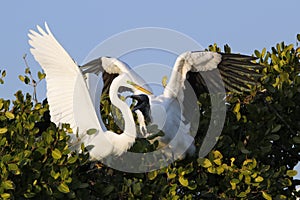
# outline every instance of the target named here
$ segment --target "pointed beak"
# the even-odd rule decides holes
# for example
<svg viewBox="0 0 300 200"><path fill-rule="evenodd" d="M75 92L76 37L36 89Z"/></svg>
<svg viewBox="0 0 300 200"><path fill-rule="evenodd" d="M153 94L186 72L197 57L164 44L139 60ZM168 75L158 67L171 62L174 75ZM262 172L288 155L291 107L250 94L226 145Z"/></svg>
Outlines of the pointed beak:
<svg viewBox="0 0 300 200"><path fill-rule="evenodd" d="M131 81L127 81L127 83L131 85L135 88L148 95L152 95L153 93L150 91L146 89L141 86L140 86L135 83Z"/></svg>

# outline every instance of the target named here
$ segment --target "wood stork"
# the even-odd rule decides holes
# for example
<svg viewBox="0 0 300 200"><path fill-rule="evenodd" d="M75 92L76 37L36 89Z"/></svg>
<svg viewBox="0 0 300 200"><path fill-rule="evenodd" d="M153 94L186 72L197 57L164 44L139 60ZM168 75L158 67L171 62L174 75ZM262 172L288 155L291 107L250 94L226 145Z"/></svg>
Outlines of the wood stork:
<svg viewBox="0 0 300 200"><path fill-rule="evenodd" d="M46 23L45 25L46 31L37 26L39 33L31 30L29 36L29 42L32 47L31 52L46 73L47 94L52 122L57 123L69 123L74 131L77 127L79 131L79 138L71 138L74 145L79 140L87 145L95 146L90 150L91 157L98 160L110 155L120 155L133 145L136 138L136 129L132 111L137 113L141 130L147 134L146 124L157 124L158 128L166 134L160 138L160 142L171 147L171 149L184 149L189 155L195 152L194 139L190 134L192 121L190 111L191 97L187 92L188 85L197 99L207 84L212 88L225 88L230 91L237 92L250 90L248 85L257 85L256 77L260 76L258 70L263 67L251 61L257 59L251 56L236 54L228 54L204 51L191 51L181 54L176 60L169 82L161 95L155 97L151 92L151 90L139 76L129 68L127 64L115 58L101 57L91 61L79 68L68 54L56 40ZM112 104L121 110L125 123L124 132L119 135L106 129L101 118L99 104L101 94L108 94ZM128 88L134 92L130 97L138 101L131 111L129 106L118 97L118 91L121 87ZM98 133L91 135L87 134L88 129L96 129ZM163 120L160 110L165 110L165 115ZM177 134L181 135L180 139L172 140ZM83 74L88 77L86 84Z"/></svg>

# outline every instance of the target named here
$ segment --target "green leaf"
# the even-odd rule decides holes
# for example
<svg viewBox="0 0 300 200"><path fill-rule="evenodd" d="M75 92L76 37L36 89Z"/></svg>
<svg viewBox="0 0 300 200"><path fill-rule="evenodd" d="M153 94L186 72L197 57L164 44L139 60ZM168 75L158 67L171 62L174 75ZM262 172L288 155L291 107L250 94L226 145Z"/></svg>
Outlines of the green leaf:
<svg viewBox="0 0 300 200"><path fill-rule="evenodd" d="M295 170L287 170L286 175L289 175L287 176L292 177L296 176L298 172Z"/></svg>
<svg viewBox="0 0 300 200"><path fill-rule="evenodd" d="M4 71L6 70L2 71L2 77L5 77L6 75L6 71Z"/></svg>
<svg viewBox="0 0 300 200"><path fill-rule="evenodd" d="M177 175L174 173L167 173L168 179L172 179L176 177Z"/></svg>
<svg viewBox="0 0 300 200"><path fill-rule="evenodd" d="M0 134L3 134L7 132L8 130L5 126L4 128L0 128Z"/></svg>
<svg viewBox="0 0 300 200"><path fill-rule="evenodd" d="M87 134L89 135L93 135L93 134L97 133L97 129L92 128L92 129L87 130Z"/></svg>
<svg viewBox="0 0 300 200"><path fill-rule="evenodd" d="M30 74L31 72L29 67L28 66L25 70L25 72L26 74Z"/></svg>
<svg viewBox="0 0 300 200"><path fill-rule="evenodd" d="M4 199L8 199L12 196L8 193L3 193L2 195L1 193L1 198Z"/></svg>
<svg viewBox="0 0 300 200"><path fill-rule="evenodd" d="M139 183L133 184L133 185L132 189L133 187L133 192L135 195L139 195L141 192L141 184Z"/></svg>
<svg viewBox="0 0 300 200"><path fill-rule="evenodd" d="M7 112L6 110L5 115L8 119L14 119L15 118L14 114L8 111Z"/></svg>
<svg viewBox="0 0 300 200"><path fill-rule="evenodd" d="M216 171L218 175L222 174L225 170L224 165L220 166L219 165L216 169Z"/></svg>
<svg viewBox="0 0 300 200"><path fill-rule="evenodd" d="M60 176L62 180L66 180L69 176L69 172L67 168L66 167L62 167L64 168L61 168L60 172L61 170L61 176Z"/></svg>
<svg viewBox="0 0 300 200"><path fill-rule="evenodd" d="M165 88L167 84L167 80L168 80L167 76L163 76L162 81L162 86Z"/></svg>
<svg viewBox="0 0 300 200"><path fill-rule="evenodd" d="M300 144L300 136L295 136L295 137L293 137L293 141L298 144ZM0 132L1 133L1 131ZM1 129L0 129L1 130Z"/></svg>
<svg viewBox="0 0 300 200"><path fill-rule="evenodd" d="M75 163L77 160L78 156L76 156L78 155L74 156L68 158L68 163L71 164Z"/></svg>
<svg viewBox="0 0 300 200"><path fill-rule="evenodd" d="M277 124L272 130L271 132L273 133L278 132L281 128L281 124Z"/></svg>
<svg viewBox="0 0 300 200"><path fill-rule="evenodd" d="M219 158L212 161L214 162L214 163L218 165L221 165L222 164L222 160Z"/></svg>
<svg viewBox="0 0 300 200"><path fill-rule="evenodd" d="M28 199L31 198L35 197L36 195L36 194L32 192L27 192L29 193L25 193L24 196L24 197Z"/></svg>
<svg viewBox="0 0 300 200"><path fill-rule="evenodd" d="M1 186L5 189L9 190L10 189L14 189L14 183L10 180L5 180L7 181L3 181L1 184Z"/></svg>
<svg viewBox="0 0 300 200"><path fill-rule="evenodd" d="M269 135L267 138L273 141L276 141L280 139L280 136L277 134L271 134L273 135Z"/></svg>
<svg viewBox="0 0 300 200"><path fill-rule="evenodd" d="M265 179L263 177L259 176L255 178L254 181L257 182L261 182Z"/></svg>
<svg viewBox="0 0 300 200"><path fill-rule="evenodd" d="M300 34L297 34L297 39L300 43Z"/></svg>
<svg viewBox="0 0 300 200"><path fill-rule="evenodd" d="M260 52L257 50L255 50L254 53L256 57L260 58L261 56Z"/></svg>
<svg viewBox="0 0 300 200"><path fill-rule="evenodd" d="M240 102L236 103L236 104L233 110L234 113L239 113L240 107Z"/></svg>
<svg viewBox="0 0 300 200"><path fill-rule="evenodd" d="M262 191L262 195L264 199L268 200L272 200L272 199L271 195L270 195L264 191Z"/></svg>
<svg viewBox="0 0 300 200"><path fill-rule="evenodd" d="M9 171L11 171L16 175L20 174L20 171L17 165L13 163L9 164L8 163L8 167Z"/></svg>
<svg viewBox="0 0 300 200"><path fill-rule="evenodd" d="M247 196L247 193L245 192L240 192L237 196L237 197L242 198Z"/></svg>
<svg viewBox="0 0 300 200"><path fill-rule="evenodd" d="M55 148L52 152L52 157L57 160L61 158L62 156L62 155L59 149Z"/></svg>
<svg viewBox="0 0 300 200"><path fill-rule="evenodd" d="M154 171L152 171L148 173L148 176L149 180L154 180L158 174L158 171L156 170Z"/></svg>
<svg viewBox="0 0 300 200"><path fill-rule="evenodd" d="M19 79L23 82L25 82L25 77L21 75L19 75Z"/></svg>
<svg viewBox="0 0 300 200"><path fill-rule="evenodd" d="M53 170L51 170L50 175L56 180L60 175L60 174L58 171L57 173Z"/></svg>
<svg viewBox="0 0 300 200"><path fill-rule="evenodd" d="M61 183L57 188L60 192L65 193L69 193L70 191L68 185L64 183Z"/></svg>
<svg viewBox="0 0 300 200"><path fill-rule="evenodd" d="M237 184L241 181L240 180L235 178L233 180L232 178L230 182Z"/></svg>
<svg viewBox="0 0 300 200"><path fill-rule="evenodd" d="M38 76L39 80L41 80L45 78L46 74L39 71L38 72Z"/></svg>
<svg viewBox="0 0 300 200"><path fill-rule="evenodd" d="M261 53L261 57L264 57L266 52L266 48L263 48Z"/></svg>
<svg viewBox="0 0 300 200"><path fill-rule="evenodd" d="M104 188L102 192L103 194L103 196L107 196L113 192L115 187L112 185L108 185L108 186Z"/></svg>
<svg viewBox="0 0 300 200"><path fill-rule="evenodd" d="M30 82L30 78L27 76L25 76L24 84L25 82L25 84L29 84Z"/></svg>
<svg viewBox="0 0 300 200"><path fill-rule="evenodd" d="M180 178L179 176L179 181L182 186L187 187L188 185L188 179L185 179L182 175Z"/></svg>
<svg viewBox="0 0 300 200"><path fill-rule="evenodd" d="M212 166L212 164L210 160L206 158L199 158L198 161L201 166L205 168L208 168Z"/></svg>

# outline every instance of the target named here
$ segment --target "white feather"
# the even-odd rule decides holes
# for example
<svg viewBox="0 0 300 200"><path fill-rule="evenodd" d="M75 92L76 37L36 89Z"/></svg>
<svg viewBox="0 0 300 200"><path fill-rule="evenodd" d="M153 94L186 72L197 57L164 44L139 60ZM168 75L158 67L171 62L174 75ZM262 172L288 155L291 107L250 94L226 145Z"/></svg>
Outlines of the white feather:
<svg viewBox="0 0 300 200"><path fill-rule="evenodd" d="M51 118L54 123L58 125L61 123L69 123L74 132L78 129L79 138L75 138L75 134L71 134L71 144L76 150L80 150L80 143L84 142L85 146L94 146L90 151L91 158L99 160L109 155L119 155L126 151L132 145L135 140L136 134L135 126L132 114L128 106L117 97L117 90L110 91L111 101L115 105L120 109L124 117L125 125L124 133L120 135L114 133L110 131L106 131L99 113L95 111L95 105L97 104L99 95L98 90L103 86L101 82L96 84L96 86L91 86L100 79L92 75L88 75L88 84L91 92L89 92L85 81L78 67L69 55L57 41L54 37L46 23L45 22L46 31L38 26L38 32L30 30L29 37L29 43L32 47L30 51L46 73L47 91L47 95ZM111 85L117 88L126 84L125 75L117 77ZM86 134L89 129L96 129L98 133L91 135Z"/></svg>

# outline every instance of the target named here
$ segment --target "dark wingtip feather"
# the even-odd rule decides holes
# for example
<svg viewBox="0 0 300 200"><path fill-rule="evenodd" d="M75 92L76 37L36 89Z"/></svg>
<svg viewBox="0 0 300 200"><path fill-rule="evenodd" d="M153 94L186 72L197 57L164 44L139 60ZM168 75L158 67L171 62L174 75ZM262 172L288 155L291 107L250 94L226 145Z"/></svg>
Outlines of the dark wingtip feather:
<svg viewBox="0 0 300 200"><path fill-rule="evenodd" d="M257 79L262 76L263 76L260 71L265 67L257 63L252 62L258 58L252 56L237 54L220 53L222 56L222 61L219 63L218 68L225 83L226 90L241 93L237 91L244 91L249 92L250 90L248 86L249 85L257 85Z"/></svg>
<svg viewBox="0 0 300 200"><path fill-rule="evenodd" d="M225 60L245 60L243 61L247 60L249 61L258 59L257 57L246 55L231 53L219 53L222 55L222 59Z"/></svg>

